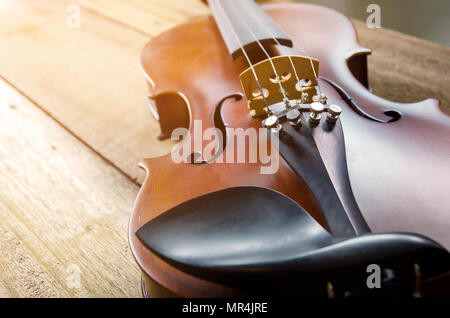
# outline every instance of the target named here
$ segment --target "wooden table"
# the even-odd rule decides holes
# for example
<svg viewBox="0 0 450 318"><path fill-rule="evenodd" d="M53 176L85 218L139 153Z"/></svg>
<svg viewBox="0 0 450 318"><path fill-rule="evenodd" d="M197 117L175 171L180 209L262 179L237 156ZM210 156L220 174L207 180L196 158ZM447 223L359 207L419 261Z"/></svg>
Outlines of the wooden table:
<svg viewBox="0 0 450 318"><path fill-rule="evenodd" d="M151 116L146 106L146 83L138 67L138 57L143 46L157 34L193 17L208 14L208 8L197 0L71 0L4 0L0 6L0 290L0 297L140 297L140 272L134 262L127 243L127 228L130 212L144 175L137 165L142 158L160 155L169 151L172 143L157 141L158 124ZM369 60L370 82L375 93L396 101L415 101L435 96L442 100L442 108L450 112L450 49L388 30L369 30L363 23L355 21L361 42L375 51ZM67 28L69 4L78 5L81 10L81 28ZM78 274L80 284L74 284Z"/></svg>

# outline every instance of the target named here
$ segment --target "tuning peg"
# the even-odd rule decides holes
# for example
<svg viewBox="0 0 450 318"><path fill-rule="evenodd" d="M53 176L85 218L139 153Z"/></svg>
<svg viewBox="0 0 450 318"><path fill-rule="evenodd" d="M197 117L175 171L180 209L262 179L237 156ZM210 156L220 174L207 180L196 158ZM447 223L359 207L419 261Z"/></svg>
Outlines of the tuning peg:
<svg viewBox="0 0 450 318"><path fill-rule="evenodd" d="M302 126L301 119L301 113L300 111L296 109L293 109L286 113L286 119L289 121L290 125L296 129L300 128Z"/></svg>
<svg viewBox="0 0 450 318"><path fill-rule="evenodd" d="M337 121L342 112L342 108L340 106L332 104L328 108L328 112L327 121L332 124L335 124Z"/></svg>
<svg viewBox="0 0 450 318"><path fill-rule="evenodd" d="M312 102L310 106L310 120L311 124L316 125L320 122L321 118L321 114L324 110L324 106L322 103L318 102Z"/></svg>

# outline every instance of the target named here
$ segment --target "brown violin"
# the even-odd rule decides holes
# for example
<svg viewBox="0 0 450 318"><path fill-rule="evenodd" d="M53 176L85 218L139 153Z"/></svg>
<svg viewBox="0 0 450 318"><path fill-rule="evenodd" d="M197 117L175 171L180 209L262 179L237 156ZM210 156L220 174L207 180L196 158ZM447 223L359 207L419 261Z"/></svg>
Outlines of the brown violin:
<svg viewBox="0 0 450 318"><path fill-rule="evenodd" d="M450 234L450 170L448 165L450 152L450 120L439 108L438 100L432 99L412 104L395 103L374 95L368 89L366 57L371 51L359 44L351 21L339 12L317 5L294 3L259 6L251 0L207 0L213 16L199 18L174 28L151 40L141 54L141 66L150 88L151 109L161 126L160 139L172 138L180 141L170 154L141 161L147 177L139 193L130 219L129 240L133 254L143 273L143 292L145 296L218 297L258 295L315 295L319 297L347 297L363 295L431 296L448 288ZM373 264L381 270L382 289L366 287L367 268Z"/></svg>

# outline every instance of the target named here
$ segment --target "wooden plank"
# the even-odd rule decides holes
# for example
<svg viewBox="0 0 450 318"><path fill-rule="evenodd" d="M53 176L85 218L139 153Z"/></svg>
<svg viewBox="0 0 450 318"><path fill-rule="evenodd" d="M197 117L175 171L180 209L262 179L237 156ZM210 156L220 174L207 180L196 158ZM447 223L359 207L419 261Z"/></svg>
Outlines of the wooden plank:
<svg viewBox="0 0 450 318"><path fill-rule="evenodd" d="M0 281L0 298L8 298L13 297L13 296L6 286L6 284L4 282Z"/></svg>
<svg viewBox="0 0 450 318"><path fill-rule="evenodd" d="M32 99L73 133L111 161L133 179L143 180L144 174L136 165L141 159L162 154L168 152L172 146L171 142L155 143L160 128L146 107L147 85L138 65L138 59L142 48L150 38L87 10L81 11L81 29L71 29L66 26L66 8L67 2L55 0L35 1L11 1L11 5L5 10L0 11L2 45L0 47L0 75Z"/></svg>
<svg viewBox="0 0 450 318"><path fill-rule="evenodd" d="M401 102L415 102L429 98L438 98L441 102L441 109L450 114L450 73L450 48L387 29L368 29L365 23L357 20L352 20L355 24L361 44L372 49L374 53L368 58L369 74L369 83L374 93L390 100Z"/></svg>
<svg viewBox="0 0 450 318"><path fill-rule="evenodd" d="M167 30L184 21L187 21L198 16L209 14L209 8L199 0L173 0L169 1L165 0L130 0L126 1L116 0L74 0L83 7L94 11L98 14L112 19L118 21L143 33L151 36L155 36L166 30Z"/></svg>
<svg viewBox="0 0 450 318"><path fill-rule="evenodd" d="M127 229L129 214L138 190L135 184L69 133L62 127L4 82L0 80L0 190L0 280L0 297L12 296L17 297L140 297L140 272L132 257L127 241ZM77 268L80 274L80 286L76 284Z"/></svg>

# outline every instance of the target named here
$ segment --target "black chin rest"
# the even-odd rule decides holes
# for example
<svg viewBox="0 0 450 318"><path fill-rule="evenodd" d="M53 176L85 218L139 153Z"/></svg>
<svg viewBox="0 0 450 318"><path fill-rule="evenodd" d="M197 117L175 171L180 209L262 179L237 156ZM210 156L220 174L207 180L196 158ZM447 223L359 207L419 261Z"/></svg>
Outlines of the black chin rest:
<svg viewBox="0 0 450 318"><path fill-rule="evenodd" d="M268 294L297 291L306 288L312 293L315 287L320 286L325 291L325 284L329 281L339 285L345 283L347 289L351 288L356 289L365 282L367 265L373 264L395 271L405 271L409 280L413 274L414 264L419 262L423 276L431 276L447 271L450 267L449 253L434 241L419 235L400 233L369 234L348 239L334 237L315 221L304 209L291 199L273 190L256 187L235 187L205 195L183 203L152 220L140 228L136 233L140 240L151 250L177 268L188 273L205 279L258 293Z"/></svg>

